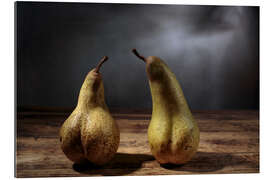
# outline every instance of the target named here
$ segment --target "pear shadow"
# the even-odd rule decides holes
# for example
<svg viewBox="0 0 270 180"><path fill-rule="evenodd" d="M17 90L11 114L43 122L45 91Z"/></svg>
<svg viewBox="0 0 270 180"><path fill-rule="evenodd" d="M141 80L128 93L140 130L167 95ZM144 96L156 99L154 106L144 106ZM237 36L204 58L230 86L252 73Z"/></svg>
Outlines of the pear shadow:
<svg viewBox="0 0 270 180"><path fill-rule="evenodd" d="M98 166L93 164L89 162L87 162L83 164L73 164L73 169L78 172L82 174L93 175L114 176L118 176L125 175L129 174L141 168L143 163L147 161L154 161L155 159L153 156L144 154L136 154L120 153L116 153L114 157L111 161L106 164L102 166Z"/></svg>
<svg viewBox="0 0 270 180"><path fill-rule="evenodd" d="M168 164L161 164L160 166L164 168L169 170L180 171L185 171L197 173L208 173L223 169L227 166L231 167L235 166L244 165L254 169L258 169L258 173L259 171L259 164L256 159L257 158L259 162L258 157L254 157L255 158L249 160L244 157L236 156L232 154L228 153L224 153L204 152L197 152L194 158L185 164L180 165Z"/></svg>
<svg viewBox="0 0 270 180"><path fill-rule="evenodd" d="M157 169L162 168L178 172L182 171L191 172L195 174L204 173L213 173L226 167L231 167L245 165L243 166L248 167L254 170L254 172L259 172L259 156L254 154L253 156L247 158L245 155L235 155L231 153L226 153L204 152L197 152L193 159L186 163L182 165L166 164L161 164L156 167ZM150 155L140 154L116 153L113 159L105 165L99 166L93 164L89 162L82 164L73 164L73 169L81 174L90 175L116 176L127 175L141 168L144 162L149 161L153 161L153 163L157 163L154 157Z"/></svg>

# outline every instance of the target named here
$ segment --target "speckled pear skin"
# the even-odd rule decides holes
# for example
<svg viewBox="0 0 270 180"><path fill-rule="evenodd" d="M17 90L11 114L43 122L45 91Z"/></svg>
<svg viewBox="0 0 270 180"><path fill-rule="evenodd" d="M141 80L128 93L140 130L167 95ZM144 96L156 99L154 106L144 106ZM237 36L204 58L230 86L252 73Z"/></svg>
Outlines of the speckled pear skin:
<svg viewBox="0 0 270 180"><path fill-rule="evenodd" d="M61 147L65 155L72 161L76 163L82 163L86 161L82 147L81 140L81 124L83 117L84 119L83 114L78 113L76 108L64 123L60 129L60 139Z"/></svg>
<svg viewBox="0 0 270 180"><path fill-rule="evenodd" d="M180 85L175 76L166 64L160 59L158 57L150 56L147 60L146 70L148 75L152 98L153 103L152 116L148 130L148 138L152 154L153 154L159 163L164 164L170 163L175 164L183 164L189 161L195 154L198 148L200 136L199 128L191 113L187 103Z"/></svg>
<svg viewBox="0 0 270 180"><path fill-rule="evenodd" d="M189 161L194 156L197 151L200 139L200 134L198 126L192 115L187 103L180 85L174 74L164 62L164 61L157 57L153 56L145 58L137 53L136 49L132 49L134 54L146 63L146 69L152 97L152 115L148 130L148 139L152 154L160 164L183 164Z"/></svg>
<svg viewBox="0 0 270 180"><path fill-rule="evenodd" d="M87 161L87 160L97 165L103 165L112 159L116 152L118 148L120 139L120 135L118 127L115 121L111 115L107 106L105 102L104 93L104 88L102 80L101 75L93 69L88 73L82 86L80 92L77 106L68 118L63 124L60 130L60 135L61 147L66 156L72 161L76 163L83 163Z"/></svg>

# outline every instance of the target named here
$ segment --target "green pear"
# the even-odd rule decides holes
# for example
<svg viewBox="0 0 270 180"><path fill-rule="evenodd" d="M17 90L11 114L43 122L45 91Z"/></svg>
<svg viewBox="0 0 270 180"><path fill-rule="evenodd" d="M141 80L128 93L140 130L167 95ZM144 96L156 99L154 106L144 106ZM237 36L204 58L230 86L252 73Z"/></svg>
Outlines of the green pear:
<svg viewBox="0 0 270 180"><path fill-rule="evenodd" d="M92 70L88 73L80 90L77 106L71 114L63 124L60 130L60 135L61 147L65 155L72 161L76 163L81 163L89 161L97 165L103 165L112 159L118 148L120 139L120 133L117 124L111 115L105 102L103 81L99 70L101 66L108 58L105 56L100 62L97 67Z"/></svg>
<svg viewBox="0 0 270 180"><path fill-rule="evenodd" d="M183 164L189 161L194 156L197 151L199 143L200 135L199 129L197 123L193 117L185 98L179 82L174 74L164 62L164 61L159 58L154 56L150 56L146 58L138 54L137 49L133 49L134 54L145 62L148 79L152 97L152 115L148 130L148 139L152 153L156 159L161 164Z"/></svg>

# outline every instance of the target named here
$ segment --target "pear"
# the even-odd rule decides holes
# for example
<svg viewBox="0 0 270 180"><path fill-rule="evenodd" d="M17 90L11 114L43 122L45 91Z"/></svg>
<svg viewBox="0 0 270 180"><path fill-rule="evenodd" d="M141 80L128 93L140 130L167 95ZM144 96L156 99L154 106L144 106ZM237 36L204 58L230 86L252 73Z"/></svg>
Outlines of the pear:
<svg viewBox="0 0 270 180"><path fill-rule="evenodd" d="M152 97L152 115L148 130L148 139L152 154L160 164L183 164L189 161L195 154L198 148L200 137L199 129L197 123L193 117L185 98L179 82L174 74L164 62L164 61L159 58L154 56L150 56L146 58L138 54L137 49L132 49L134 54L145 62L148 79Z"/></svg>
<svg viewBox="0 0 270 180"><path fill-rule="evenodd" d="M120 133L117 124L111 115L105 102L103 81L99 70L102 65L108 58L105 56L99 63L97 67L93 69L88 73L80 90L77 106L71 114L65 121L60 129L60 140L62 149L67 158L76 163L83 163L89 161L94 164L99 165L105 164L112 159L118 148L120 139Z"/></svg>

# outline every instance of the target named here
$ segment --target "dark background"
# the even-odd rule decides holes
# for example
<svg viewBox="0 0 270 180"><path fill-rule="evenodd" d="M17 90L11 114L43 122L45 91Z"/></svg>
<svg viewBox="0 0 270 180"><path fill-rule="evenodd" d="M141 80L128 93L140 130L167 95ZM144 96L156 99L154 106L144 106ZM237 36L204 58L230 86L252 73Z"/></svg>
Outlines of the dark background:
<svg viewBox="0 0 270 180"><path fill-rule="evenodd" d="M101 69L104 81L106 101L110 108L151 108L152 101L145 70L145 64L131 53L131 48L136 48L144 56L154 55L162 58L176 75L181 84L187 100L192 109L258 109L259 105L259 7L215 6L156 5L114 4L72 3L17 2L15 5L17 22L17 43L16 51L17 63L17 106L22 107L30 106L49 107L72 107L76 106L79 90L88 71L96 66L101 57L107 55L110 59Z"/></svg>

